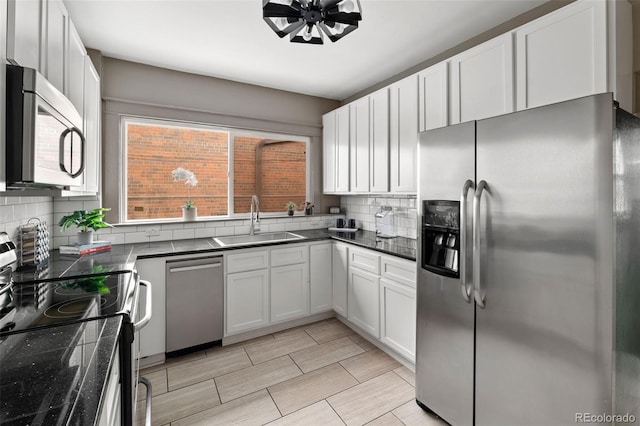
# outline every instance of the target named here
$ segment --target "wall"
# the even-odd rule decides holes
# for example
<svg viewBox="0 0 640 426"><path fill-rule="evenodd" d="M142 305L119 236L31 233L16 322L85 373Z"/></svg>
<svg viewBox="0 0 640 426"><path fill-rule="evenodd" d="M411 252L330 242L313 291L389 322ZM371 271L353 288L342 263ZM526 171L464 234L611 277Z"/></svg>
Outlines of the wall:
<svg viewBox="0 0 640 426"><path fill-rule="evenodd" d="M375 214L381 206L391 206L393 209L397 235L401 237L417 239L417 216L416 197L408 196L341 196L341 211L347 219L355 219L357 227L369 231L376 231Z"/></svg>
<svg viewBox="0 0 640 426"><path fill-rule="evenodd" d="M121 117L128 115L215 124L254 130L297 135L310 137L311 197L317 213L328 213L328 206L339 204L338 197L323 195L321 190L322 148L321 115L339 106L338 101L315 97L165 69L106 57L102 57L102 81L104 105L103 138L103 169L113 171L103 176L103 205L115 208L107 218L114 223L121 223L118 208L120 191L118 177L122 161L119 145Z"/></svg>

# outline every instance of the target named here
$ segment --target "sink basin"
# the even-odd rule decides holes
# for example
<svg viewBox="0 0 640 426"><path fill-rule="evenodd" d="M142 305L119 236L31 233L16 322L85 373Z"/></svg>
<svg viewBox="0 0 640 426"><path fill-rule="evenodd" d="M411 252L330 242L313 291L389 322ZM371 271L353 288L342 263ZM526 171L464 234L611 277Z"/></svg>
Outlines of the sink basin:
<svg viewBox="0 0 640 426"><path fill-rule="evenodd" d="M233 236L213 237L214 241L223 247L234 246L263 244L284 241L300 240L306 238L297 234L289 232L274 232L272 233L260 233L252 235L239 235Z"/></svg>

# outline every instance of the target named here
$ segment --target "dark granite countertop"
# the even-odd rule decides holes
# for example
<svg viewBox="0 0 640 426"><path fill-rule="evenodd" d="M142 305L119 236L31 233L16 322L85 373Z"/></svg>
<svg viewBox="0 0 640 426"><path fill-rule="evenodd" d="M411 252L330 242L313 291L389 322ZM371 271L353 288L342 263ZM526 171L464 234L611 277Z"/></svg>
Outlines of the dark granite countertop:
<svg viewBox="0 0 640 426"><path fill-rule="evenodd" d="M45 425L60 424L93 425L97 418L104 389L111 364L115 358L118 339L123 319L119 316L87 321L54 327L28 330L22 332L0 336L0 424L21 425Z"/></svg>
<svg viewBox="0 0 640 426"><path fill-rule="evenodd" d="M38 280L52 280L80 275L104 273L112 273L134 270L136 258L157 257L225 251L245 248L249 246L221 247L211 238L115 245L108 251L79 257L70 255L60 255L57 249L53 251L49 260L47 269L39 271L28 270L14 272L13 281L17 283L26 283ZM307 230L295 231L296 234L303 236L304 240L285 241L261 245L276 245L334 239L410 260L416 260L416 240L401 237L389 238L381 238L376 236L375 232L362 230L352 233L333 232L324 230Z"/></svg>

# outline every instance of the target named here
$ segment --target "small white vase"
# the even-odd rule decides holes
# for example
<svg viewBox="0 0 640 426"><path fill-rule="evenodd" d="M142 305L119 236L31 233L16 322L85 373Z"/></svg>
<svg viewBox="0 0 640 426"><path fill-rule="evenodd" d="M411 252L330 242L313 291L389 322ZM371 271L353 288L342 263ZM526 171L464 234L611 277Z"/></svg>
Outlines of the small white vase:
<svg viewBox="0 0 640 426"><path fill-rule="evenodd" d="M182 207L183 215L183 220L188 221L195 221L197 217L197 207L193 207L189 208Z"/></svg>
<svg viewBox="0 0 640 426"><path fill-rule="evenodd" d="M77 236L77 241L79 245L83 245L90 244L93 242L93 230L88 230L90 231L78 231Z"/></svg>

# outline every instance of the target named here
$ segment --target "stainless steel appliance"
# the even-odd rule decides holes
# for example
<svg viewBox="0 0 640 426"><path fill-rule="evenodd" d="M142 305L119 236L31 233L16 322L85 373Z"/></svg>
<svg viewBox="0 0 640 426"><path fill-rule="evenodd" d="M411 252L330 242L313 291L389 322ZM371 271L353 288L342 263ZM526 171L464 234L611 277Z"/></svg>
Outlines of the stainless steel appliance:
<svg viewBox="0 0 640 426"><path fill-rule="evenodd" d="M13 351L19 350L17 345L24 343L18 337L23 331L83 323L95 319L122 315L123 323L118 345L119 349L121 411L121 418L118 423L125 425L135 424L137 387L138 382L146 382L143 378L138 378L139 331L151 319L151 288L148 282L140 280L136 272L122 271L105 274L88 274L62 277L56 280L34 280L30 282L13 282L2 288L9 288L8 297L0 298L0 347L2 356L10 356ZM35 402L51 400L51 394L62 390L44 387L32 390L29 395ZM4 261L15 262L15 246L11 247L0 237L0 251L5 247L11 248L0 255L0 260ZM10 400L4 400L0 397L4 416L8 419L21 417L23 412L13 412ZM76 408L77 403L69 402L70 396L65 398L66 403L56 411L56 417L63 418ZM146 287L144 314L139 311L141 287ZM51 366L60 370L60 375L65 375L65 365ZM150 407L151 389L147 386L147 407ZM150 412L146 411L146 423L150 424ZM65 339L66 334L61 331L60 338ZM74 339L77 333L73 330ZM13 250L13 256L8 257Z"/></svg>
<svg viewBox="0 0 640 426"><path fill-rule="evenodd" d="M375 214L376 236L384 238L391 238L397 236L395 224L395 215L391 206L381 206Z"/></svg>
<svg viewBox="0 0 640 426"><path fill-rule="evenodd" d="M222 257L218 255L195 259L166 261L167 292L166 327L166 351L168 356L175 355L216 342L221 341L223 336L224 280Z"/></svg>
<svg viewBox="0 0 640 426"><path fill-rule="evenodd" d="M68 99L34 69L11 65L7 65L6 152L6 176L8 188L68 187L82 184L84 168L85 140L82 131L82 118Z"/></svg>
<svg viewBox="0 0 640 426"><path fill-rule="evenodd" d="M419 136L419 220L417 309L416 398L418 403L453 425L559 425L579 422L620 423L625 415L640 418L640 340L639 289L640 263L634 257L640 247L640 119L617 108L611 94L602 94L497 117L428 131Z"/></svg>

